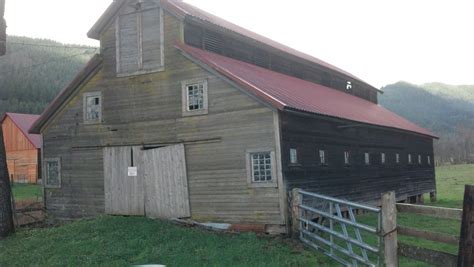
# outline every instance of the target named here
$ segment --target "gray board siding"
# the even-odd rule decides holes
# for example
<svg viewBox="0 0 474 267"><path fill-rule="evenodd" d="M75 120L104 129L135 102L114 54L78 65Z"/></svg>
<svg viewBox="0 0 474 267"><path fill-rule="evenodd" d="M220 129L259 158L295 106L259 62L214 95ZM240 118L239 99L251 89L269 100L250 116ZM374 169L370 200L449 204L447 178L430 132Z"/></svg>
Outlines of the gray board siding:
<svg viewBox="0 0 474 267"><path fill-rule="evenodd" d="M44 154L45 158L60 157L62 161L62 187L58 189L45 189L46 205L49 213L59 219L67 219L92 216L104 213L104 182L102 147L106 146L179 143L185 142L191 215L194 219L224 222L282 224L278 188L253 188L248 185L245 157L247 149L275 148L273 111L187 59L173 45L182 38L181 23L174 17L164 11L164 41L165 67L164 71L137 76L116 78L115 25L111 24L101 39L101 51L104 61L102 69L89 81L80 90L53 118L44 131ZM209 115L182 117L181 81L198 78L207 79L209 91ZM101 124L84 125L82 115L82 93L98 91L102 93L103 115ZM189 142L204 139L216 140L212 142Z"/></svg>

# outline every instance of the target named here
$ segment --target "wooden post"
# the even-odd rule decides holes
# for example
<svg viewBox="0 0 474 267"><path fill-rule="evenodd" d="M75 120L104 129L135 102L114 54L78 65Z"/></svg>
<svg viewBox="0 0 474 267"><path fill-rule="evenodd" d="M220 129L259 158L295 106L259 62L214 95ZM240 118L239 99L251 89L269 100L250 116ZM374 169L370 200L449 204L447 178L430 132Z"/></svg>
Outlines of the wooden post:
<svg viewBox="0 0 474 267"><path fill-rule="evenodd" d="M300 215L300 210L298 206L302 203L302 199L298 188L294 188L292 191L291 202L291 213L292 223L291 234L293 238L298 238L299 234L299 229L300 221L299 223L298 218Z"/></svg>
<svg viewBox="0 0 474 267"><path fill-rule="evenodd" d="M397 241L397 217L396 202L395 193L394 191L382 194L382 229L384 248L384 265L390 267L398 267Z"/></svg>
<svg viewBox="0 0 474 267"><path fill-rule="evenodd" d="M474 186L466 185L465 190L463 208L462 224L461 229L459 248L458 263L458 267L470 266L474 266Z"/></svg>
<svg viewBox="0 0 474 267"><path fill-rule="evenodd" d="M432 202L436 202L437 200L436 192L430 192L430 201Z"/></svg>

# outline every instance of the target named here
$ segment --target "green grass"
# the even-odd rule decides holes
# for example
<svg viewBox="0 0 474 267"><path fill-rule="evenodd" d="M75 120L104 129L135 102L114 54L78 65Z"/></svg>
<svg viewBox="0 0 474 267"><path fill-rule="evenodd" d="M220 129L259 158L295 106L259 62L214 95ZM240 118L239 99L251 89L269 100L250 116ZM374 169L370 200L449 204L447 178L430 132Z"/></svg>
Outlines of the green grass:
<svg viewBox="0 0 474 267"><path fill-rule="evenodd" d="M42 197L42 190L40 185L20 184L14 184L12 188L13 193L15 201L28 200L34 200L41 199Z"/></svg>
<svg viewBox="0 0 474 267"><path fill-rule="evenodd" d="M338 266L330 258L282 238L273 238L251 234L232 235L215 233L199 229L177 226L167 222L134 217L113 217L106 216L93 220L83 220L55 228L44 229L22 230L0 243L0 266L90 266L128 266L138 264L164 264L168 266ZM438 202L431 204L449 207L461 207L463 195L464 184L474 184L474 164L437 167L437 180ZM452 220L441 220L428 217L408 214L399 214L398 221L400 225L459 236L460 222ZM403 236L399 236L400 242L457 254L457 247ZM33 186L18 185L13 188L16 199L29 199L40 195L41 188ZM430 265L401 257L399 266L418 267ZM364 215L360 221L373 221L374 217ZM375 242L376 238L363 235L370 242Z"/></svg>
<svg viewBox="0 0 474 267"><path fill-rule="evenodd" d="M462 208L462 204L463 200L465 183L466 184L474 185L474 164L469 165L453 165L437 167L436 172L437 188L438 200L434 205L438 206L454 208Z"/></svg>
<svg viewBox="0 0 474 267"><path fill-rule="evenodd" d="M0 243L0 266L125 266L140 264L164 264L168 266L305 266L326 265L330 263L318 261L318 257L314 252L287 244L280 239L264 237L259 237L252 233L237 235L215 233L195 228L180 227L167 222L134 217L113 217L106 216L93 220L84 220L56 228L22 231Z"/></svg>

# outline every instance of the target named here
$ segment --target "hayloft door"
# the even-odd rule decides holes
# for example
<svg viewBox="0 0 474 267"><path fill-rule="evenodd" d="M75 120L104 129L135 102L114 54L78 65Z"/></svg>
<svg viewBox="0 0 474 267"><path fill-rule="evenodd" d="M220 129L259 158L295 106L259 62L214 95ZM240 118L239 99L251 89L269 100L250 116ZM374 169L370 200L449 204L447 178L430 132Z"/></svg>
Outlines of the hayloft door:
<svg viewBox="0 0 474 267"><path fill-rule="evenodd" d="M180 144L153 149L143 151L143 157L145 172L145 212L147 217L156 218L178 218L189 217L190 213L188 189L184 144Z"/></svg>
<svg viewBox="0 0 474 267"><path fill-rule="evenodd" d="M142 152L140 147L108 147L103 149L104 157L104 175L105 205L105 210L106 214L117 215L144 215L144 169L139 167L142 165Z"/></svg>

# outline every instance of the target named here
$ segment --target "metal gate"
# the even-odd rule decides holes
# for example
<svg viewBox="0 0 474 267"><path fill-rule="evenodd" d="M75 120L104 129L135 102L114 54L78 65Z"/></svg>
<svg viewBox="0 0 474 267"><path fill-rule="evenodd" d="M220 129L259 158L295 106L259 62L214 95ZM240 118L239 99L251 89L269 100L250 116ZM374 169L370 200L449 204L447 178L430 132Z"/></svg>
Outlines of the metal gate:
<svg viewBox="0 0 474 267"><path fill-rule="evenodd" d="M298 221L299 237L302 242L309 246L319 250L343 265L348 266L357 266L360 264L364 266L380 266L383 253L382 243L381 226L382 216L381 209L343 200L325 196L310 192L298 190ZM361 217L363 221L357 221ZM358 216L358 214L363 214L363 216Z"/></svg>

